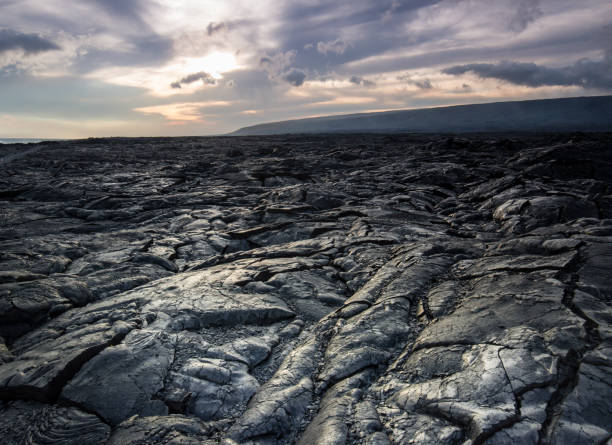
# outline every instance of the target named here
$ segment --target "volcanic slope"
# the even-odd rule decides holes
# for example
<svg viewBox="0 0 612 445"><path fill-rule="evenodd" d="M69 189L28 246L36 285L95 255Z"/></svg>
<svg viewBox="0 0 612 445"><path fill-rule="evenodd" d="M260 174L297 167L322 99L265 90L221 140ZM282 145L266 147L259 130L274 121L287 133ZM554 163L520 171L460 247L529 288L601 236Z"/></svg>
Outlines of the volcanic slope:
<svg viewBox="0 0 612 445"><path fill-rule="evenodd" d="M610 444L612 423L612 135L601 134L527 136L490 135L450 138L439 136L362 135L137 139L98 139L0 147L4 161L0 161L0 429L3 444L117 445L206 444Z"/></svg>
<svg viewBox="0 0 612 445"><path fill-rule="evenodd" d="M260 135L322 133L361 133L365 132L382 133L398 132L423 133L512 132L597 131L612 131L612 96L593 96L587 97L565 98L501 102L405 110L325 116L259 124L238 129L231 135Z"/></svg>

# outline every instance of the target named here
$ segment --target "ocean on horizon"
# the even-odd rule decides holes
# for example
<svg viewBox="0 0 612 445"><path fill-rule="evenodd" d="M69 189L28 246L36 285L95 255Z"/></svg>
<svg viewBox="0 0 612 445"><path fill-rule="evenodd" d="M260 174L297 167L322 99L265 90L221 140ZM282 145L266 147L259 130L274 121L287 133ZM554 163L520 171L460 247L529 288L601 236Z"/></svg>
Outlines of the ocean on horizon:
<svg viewBox="0 0 612 445"><path fill-rule="evenodd" d="M31 143L36 143L41 142L48 139L25 138L0 138L0 144L7 144L26 143L24 144Z"/></svg>

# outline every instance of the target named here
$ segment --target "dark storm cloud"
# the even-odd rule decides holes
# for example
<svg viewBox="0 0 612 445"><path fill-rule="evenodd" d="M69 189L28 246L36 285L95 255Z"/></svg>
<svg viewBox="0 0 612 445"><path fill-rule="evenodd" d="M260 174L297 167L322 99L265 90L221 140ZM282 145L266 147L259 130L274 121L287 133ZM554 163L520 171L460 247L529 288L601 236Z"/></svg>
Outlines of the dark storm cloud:
<svg viewBox="0 0 612 445"><path fill-rule="evenodd" d="M282 75L282 79L294 86L298 87L302 85L306 79L306 75L303 71L296 69L292 69Z"/></svg>
<svg viewBox="0 0 612 445"><path fill-rule="evenodd" d="M201 80L204 85L216 85L216 80L213 76L206 72L202 72L194 73L184 77L178 81L171 83L171 87L175 89L180 89L181 85L190 84Z"/></svg>
<svg viewBox="0 0 612 445"><path fill-rule="evenodd" d="M579 86L587 88L612 89L612 59L609 54L604 60L600 61L581 60L570 66L558 68L551 68L533 63L527 63L503 61L497 64L481 63L453 66L442 70L443 74L460 75L471 72L481 78L490 78L497 79L514 84L532 87L549 86Z"/></svg>
<svg viewBox="0 0 612 445"><path fill-rule="evenodd" d="M366 87L372 87L376 85L375 82L368 80L358 76L352 76L348 81L354 84L359 85Z"/></svg>
<svg viewBox="0 0 612 445"><path fill-rule="evenodd" d="M57 50L61 49L57 44L36 34L30 34L20 33L9 29L0 30L0 53L13 50L21 50L26 54L34 54L47 51Z"/></svg>

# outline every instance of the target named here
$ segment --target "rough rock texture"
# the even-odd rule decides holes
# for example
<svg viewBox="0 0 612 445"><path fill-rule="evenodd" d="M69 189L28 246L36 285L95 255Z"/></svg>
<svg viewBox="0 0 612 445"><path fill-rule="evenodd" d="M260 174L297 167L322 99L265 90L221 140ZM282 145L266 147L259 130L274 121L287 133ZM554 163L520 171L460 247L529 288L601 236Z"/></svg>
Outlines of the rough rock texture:
<svg viewBox="0 0 612 445"><path fill-rule="evenodd" d="M490 135L450 138L438 136L384 135L92 140L40 144L33 156L10 156L21 147L1 147L8 155L0 161L0 435L3 444L380 444L606 444L612 434L612 135L573 135L525 136Z"/></svg>

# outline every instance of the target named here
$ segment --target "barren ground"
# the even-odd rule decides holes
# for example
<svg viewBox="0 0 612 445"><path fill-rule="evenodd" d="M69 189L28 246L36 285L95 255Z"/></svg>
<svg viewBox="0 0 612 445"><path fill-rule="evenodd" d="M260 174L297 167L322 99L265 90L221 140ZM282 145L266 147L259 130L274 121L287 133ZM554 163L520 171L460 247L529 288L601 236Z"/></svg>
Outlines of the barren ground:
<svg viewBox="0 0 612 445"><path fill-rule="evenodd" d="M129 139L97 139L0 148L0 436L3 444L372 444L611 444L612 426L612 135L478 135L462 137L397 135L363 135Z"/></svg>

